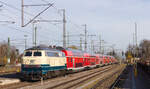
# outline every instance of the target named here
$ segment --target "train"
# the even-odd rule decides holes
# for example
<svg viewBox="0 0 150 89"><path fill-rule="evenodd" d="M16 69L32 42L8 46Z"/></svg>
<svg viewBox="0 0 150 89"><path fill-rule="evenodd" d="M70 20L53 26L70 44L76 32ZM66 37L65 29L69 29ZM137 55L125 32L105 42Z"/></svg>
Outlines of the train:
<svg viewBox="0 0 150 89"><path fill-rule="evenodd" d="M21 66L21 80L40 80L41 78L46 79L62 75L65 75L69 73L77 72L85 70L108 65L117 63L117 60L112 56L96 54L90 54L90 53L79 50L72 49L68 48L58 47L44 47L36 46L38 47L33 47L25 50L23 56Z"/></svg>

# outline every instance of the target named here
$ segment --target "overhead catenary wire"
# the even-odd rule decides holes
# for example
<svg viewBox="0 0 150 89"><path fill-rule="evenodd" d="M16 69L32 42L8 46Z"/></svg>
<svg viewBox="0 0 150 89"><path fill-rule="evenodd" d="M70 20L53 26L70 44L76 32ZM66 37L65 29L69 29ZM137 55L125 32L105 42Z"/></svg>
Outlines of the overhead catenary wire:
<svg viewBox="0 0 150 89"><path fill-rule="evenodd" d="M24 33L31 34L33 33L25 31L24 31L13 27L9 26L6 25L6 27L10 28L12 30L16 30ZM38 34L40 35L40 36L44 38L49 38L47 36Z"/></svg>
<svg viewBox="0 0 150 89"><path fill-rule="evenodd" d="M2 1L0 1L0 3L1 3L5 5L18 11L21 12L21 9L19 9L12 5L6 3ZM24 11L25 14L32 16L34 16L34 15L28 12ZM81 29L80 26L79 26L76 24L74 24L75 26ZM57 10L58 10L53 4L52 8L53 7ZM45 0L41 0L48 3L49 3L49 2ZM60 14L61 16L63 15L61 14ZM68 18L68 17L67 16L67 18Z"/></svg>
<svg viewBox="0 0 150 89"><path fill-rule="evenodd" d="M71 21L68 16L66 16L67 20L67 22L69 22L75 26L77 28L81 30L82 29L83 30L82 26L76 24ZM57 10L58 13L61 17L62 15L62 13L60 13L60 9L56 8L56 6L55 5L51 6L56 10ZM49 2L45 0L40 0L46 3L50 3ZM76 30L76 29L75 28L75 30Z"/></svg>
<svg viewBox="0 0 150 89"><path fill-rule="evenodd" d="M15 30L23 33L32 34L31 32L28 31L23 31L23 30L21 30L21 28L16 28L16 27L6 26L12 30ZM15 10L20 12L20 9L16 8L15 6L6 3L1 1L1 0L0 3L5 4L7 6L16 10ZM48 38L46 35L40 35L40 37L42 37L42 38L44 37L44 38L46 38L46 39ZM33 15L27 12L24 13L27 14L31 16ZM14 13L16 12L13 12L12 10L7 9L9 13L10 11ZM51 24L53 25L56 26L56 24ZM17 19L17 17L15 17L15 19ZM45 30L46 32L49 32ZM14 17L13 17L14 18Z"/></svg>
<svg viewBox="0 0 150 89"><path fill-rule="evenodd" d="M8 4L4 2L0 1L0 3L1 3L7 6L16 10L20 12L21 10L12 5ZM33 15L27 12L24 13L27 14L31 16L33 16ZM11 10L5 9L7 10L13 12ZM24 31L22 32L29 33L25 31ZM18 31L22 31L20 30L18 29ZM12 28L15 29L17 28ZM9 28L11 28L10 26Z"/></svg>
<svg viewBox="0 0 150 89"><path fill-rule="evenodd" d="M21 12L21 9L19 9L16 7L12 5L8 4L3 1L0 1L0 3L4 4L5 5L18 11ZM25 11L23 12L28 15L32 16L34 15Z"/></svg>
<svg viewBox="0 0 150 89"><path fill-rule="evenodd" d="M69 30L68 32L76 30L76 31L81 32L82 29L83 31L83 27L80 26L82 25L78 25L72 22L68 17L69 16L66 16L67 20L67 24L70 24L74 27L72 28L71 26L71 29L75 29L73 30ZM52 7L56 10L59 15L62 16L62 13L60 13L60 10L62 10L55 7L57 6L53 5ZM46 3L50 3L49 2L45 0L40 0ZM81 34L80 32L79 34ZM67 37L69 37L68 35ZM70 23L68 23L68 22L69 22ZM79 40L80 40L80 39L79 38Z"/></svg>
<svg viewBox="0 0 150 89"><path fill-rule="evenodd" d="M0 3L1 3L7 6L16 10L20 12L22 10L20 9L19 9L14 6L9 4L2 1L0 1ZM76 30L80 31L78 30L83 28L76 24L72 25L74 26L79 29L76 29ZM32 16L34 15L30 13L25 11L25 15L26 14L30 16ZM57 27L60 27L55 24L50 23L53 25ZM62 16L59 10L58 12L60 13L60 16ZM56 8L58 10L60 9L58 9L54 6L52 7ZM27 33L29 32L24 31L23 32ZM43 0L41 1L45 1L47 0ZM70 22L72 21L67 20ZM17 30L20 31L20 29ZM31 34L32 34L32 33L28 33ZM76 28L72 28L74 29ZM26 16L26 18L27 18L27 17ZM67 16L67 18L68 18L68 17ZM73 24L73 23L72 22L72 24ZM14 28L14 27L13 26L13 28ZM45 31L46 31L46 30L45 29ZM71 31L72 31L72 30L71 29ZM43 37L43 36L42 35L42 37ZM45 38L45 37L44 36L44 38Z"/></svg>

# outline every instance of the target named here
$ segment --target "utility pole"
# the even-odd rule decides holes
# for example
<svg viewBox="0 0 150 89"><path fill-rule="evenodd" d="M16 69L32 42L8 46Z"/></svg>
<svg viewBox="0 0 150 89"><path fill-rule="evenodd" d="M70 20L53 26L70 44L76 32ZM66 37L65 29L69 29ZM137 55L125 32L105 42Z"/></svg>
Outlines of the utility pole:
<svg viewBox="0 0 150 89"><path fill-rule="evenodd" d="M21 13L21 23L22 21L21 25L23 28L24 23L24 0L22 0L21 3L21 10L22 8Z"/></svg>
<svg viewBox="0 0 150 89"><path fill-rule="evenodd" d="M35 45L34 46L38 45L37 44L37 27L35 27L35 38L34 36L35 40L34 43Z"/></svg>
<svg viewBox="0 0 150 89"><path fill-rule="evenodd" d="M94 40L91 40L91 52L93 55L94 51Z"/></svg>
<svg viewBox="0 0 150 89"><path fill-rule="evenodd" d="M91 44L91 48L90 46L91 50L91 54L93 50L94 53L94 46L93 48L94 42L92 39L92 37L97 36L95 35L88 35L89 38L90 36Z"/></svg>
<svg viewBox="0 0 150 89"><path fill-rule="evenodd" d="M133 56L135 59L135 52L136 54L135 49L135 33L133 33L133 48L132 53L133 51Z"/></svg>
<svg viewBox="0 0 150 89"><path fill-rule="evenodd" d="M69 48L69 36L70 38L69 33L68 31L67 41L67 45Z"/></svg>
<svg viewBox="0 0 150 89"><path fill-rule="evenodd" d="M9 65L10 61L10 38L8 36L8 61L7 59Z"/></svg>
<svg viewBox="0 0 150 89"><path fill-rule="evenodd" d="M63 47L66 48L66 20L65 13L65 9L61 10L63 11Z"/></svg>
<svg viewBox="0 0 150 89"><path fill-rule="evenodd" d="M137 43L137 23L135 21L135 36L136 48L138 46Z"/></svg>
<svg viewBox="0 0 150 89"><path fill-rule="evenodd" d="M82 37L80 35L80 50L82 50Z"/></svg>
<svg viewBox="0 0 150 89"><path fill-rule="evenodd" d="M101 39L101 35L99 35L100 46L99 49L100 55L101 53L102 43Z"/></svg>
<svg viewBox="0 0 150 89"><path fill-rule="evenodd" d="M104 55L105 51L105 44L104 46L105 41L103 40L101 40L101 44L102 50L102 55Z"/></svg>
<svg viewBox="0 0 150 89"><path fill-rule="evenodd" d="M87 51L87 25L86 24L82 25L84 26L85 34L85 44L84 42L85 46L84 50Z"/></svg>
<svg viewBox="0 0 150 89"><path fill-rule="evenodd" d="M25 50L27 47L27 38L26 40L27 35L24 35L25 39Z"/></svg>
<svg viewBox="0 0 150 89"><path fill-rule="evenodd" d="M35 30L34 26L34 22L32 22L32 42L34 47L34 30Z"/></svg>
<svg viewBox="0 0 150 89"><path fill-rule="evenodd" d="M137 23L135 21L135 36L136 48L135 46L136 56L135 56L137 59L138 55L138 50L137 37ZM136 78L137 75L137 63L135 58L135 62L134 60L135 63L134 68L134 74Z"/></svg>
<svg viewBox="0 0 150 89"><path fill-rule="evenodd" d="M62 20L34 20L32 23L32 38L33 46L35 46L35 38L36 40L35 33L35 27L36 27L35 24L35 23L46 22L62 22ZM36 28L36 29L37 29L38 28Z"/></svg>
<svg viewBox="0 0 150 89"><path fill-rule="evenodd" d="M135 50L136 56L135 57L139 56L138 55L138 51L137 47L138 49L137 38L137 23L135 21L135 43L136 45Z"/></svg>

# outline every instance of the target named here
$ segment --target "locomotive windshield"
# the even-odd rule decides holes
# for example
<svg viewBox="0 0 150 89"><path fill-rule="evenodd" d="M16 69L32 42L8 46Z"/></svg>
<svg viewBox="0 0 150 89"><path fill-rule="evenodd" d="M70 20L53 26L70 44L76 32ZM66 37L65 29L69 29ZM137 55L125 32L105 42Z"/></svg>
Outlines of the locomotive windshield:
<svg viewBox="0 0 150 89"><path fill-rule="evenodd" d="M34 52L34 56L42 56L41 52Z"/></svg>
<svg viewBox="0 0 150 89"><path fill-rule="evenodd" d="M32 52L25 52L25 55L23 56L32 56Z"/></svg>

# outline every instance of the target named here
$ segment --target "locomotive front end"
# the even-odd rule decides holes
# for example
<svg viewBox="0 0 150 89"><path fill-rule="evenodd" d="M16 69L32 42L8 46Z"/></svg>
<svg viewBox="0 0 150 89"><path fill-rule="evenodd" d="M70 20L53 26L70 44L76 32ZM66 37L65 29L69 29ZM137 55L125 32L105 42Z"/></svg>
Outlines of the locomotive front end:
<svg viewBox="0 0 150 89"><path fill-rule="evenodd" d="M49 64L47 64L47 60L44 58L45 52L41 50L27 50L23 52L25 53L24 54L22 62L21 71L21 72L23 79L30 80L35 80L39 79L38 80L44 75L46 71L45 70L44 72L45 68L49 66Z"/></svg>

